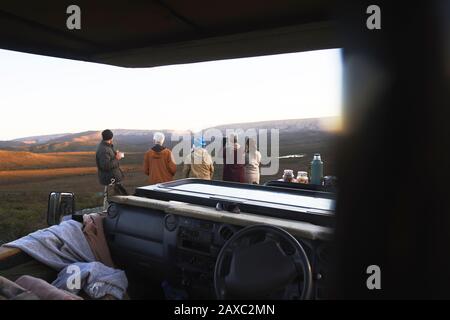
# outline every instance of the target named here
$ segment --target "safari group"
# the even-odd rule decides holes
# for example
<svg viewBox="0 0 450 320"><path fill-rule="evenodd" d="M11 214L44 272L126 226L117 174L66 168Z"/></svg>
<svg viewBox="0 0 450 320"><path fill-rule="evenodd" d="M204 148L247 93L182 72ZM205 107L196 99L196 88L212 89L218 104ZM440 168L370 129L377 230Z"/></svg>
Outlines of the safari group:
<svg viewBox="0 0 450 320"><path fill-rule="evenodd" d="M244 151L238 141L238 136L234 134L223 140L223 164L222 181L253 184L260 184L261 153L257 149L257 141L252 138L246 138ZM113 141L113 132L107 129L102 132L102 140L98 146L96 154L96 162L100 184L105 186L105 192L108 186L114 186L115 194L128 195L127 191L122 185L124 174L120 167L120 162L124 157L124 153L114 148ZM147 175L149 184L155 184L173 181L177 170L177 166L172 151L164 146L165 136L161 131L153 134L153 147L145 153L143 169L145 175ZM191 152L185 157L182 172L182 178L194 178L212 180L214 175L214 163L211 156L206 149L206 144L203 138L197 137L193 142ZM284 170L283 176L280 181L295 183L315 183L323 177L323 165L319 154L315 154L311 167L311 180L310 182L306 171L299 171L296 178L292 170Z"/></svg>

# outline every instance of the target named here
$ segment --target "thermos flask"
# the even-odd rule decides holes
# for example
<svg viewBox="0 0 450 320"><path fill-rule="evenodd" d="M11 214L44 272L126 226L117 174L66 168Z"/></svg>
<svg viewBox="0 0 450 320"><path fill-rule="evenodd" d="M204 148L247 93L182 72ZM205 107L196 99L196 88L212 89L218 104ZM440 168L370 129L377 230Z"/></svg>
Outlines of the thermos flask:
<svg viewBox="0 0 450 320"><path fill-rule="evenodd" d="M320 185L322 184L323 172L323 161L322 163L320 154L316 153L311 163L311 179L310 183L316 185Z"/></svg>

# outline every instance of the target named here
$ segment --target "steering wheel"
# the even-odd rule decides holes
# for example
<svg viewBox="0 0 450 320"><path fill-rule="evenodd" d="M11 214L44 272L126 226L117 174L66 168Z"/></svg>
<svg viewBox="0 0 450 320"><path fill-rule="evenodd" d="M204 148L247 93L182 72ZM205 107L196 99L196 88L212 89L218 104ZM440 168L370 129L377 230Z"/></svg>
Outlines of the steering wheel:
<svg viewBox="0 0 450 320"><path fill-rule="evenodd" d="M301 244L288 232L278 227L267 225L253 225L240 230L231 237L224 245L218 255L214 272L214 282L216 297L221 300L226 299L272 299L275 293L285 299L309 299L312 291L312 274L309 260ZM293 290L298 294L292 295Z"/></svg>

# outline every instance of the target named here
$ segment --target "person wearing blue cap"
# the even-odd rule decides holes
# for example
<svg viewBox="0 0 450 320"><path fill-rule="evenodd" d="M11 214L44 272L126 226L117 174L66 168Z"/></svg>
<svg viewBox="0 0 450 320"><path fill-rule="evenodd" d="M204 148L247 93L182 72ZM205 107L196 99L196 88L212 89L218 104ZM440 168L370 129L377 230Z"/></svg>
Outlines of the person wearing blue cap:
<svg viewBox="0 0 450 320"><path fill-rule="evenodd" d="M184 178L196 178L208 180L212 180L214 173L214 167L212 159L208 152L205 148L206 144L202 137L196 137L194 140L193 147L190 154L186 156L184 163L182 174Z"/></svg>

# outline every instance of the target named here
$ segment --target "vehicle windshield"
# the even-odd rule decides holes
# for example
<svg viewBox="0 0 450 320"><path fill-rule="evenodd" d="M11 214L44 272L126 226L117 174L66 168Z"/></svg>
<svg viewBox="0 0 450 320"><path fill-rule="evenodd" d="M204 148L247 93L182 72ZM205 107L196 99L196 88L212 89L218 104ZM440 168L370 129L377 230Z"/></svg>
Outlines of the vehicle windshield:
<svg viewBox="0 0 450 320"><path fill-rule="evenodd" d="M231 185L219 185L199 183L195 182L166 187L159 185L153 186L141 187L140 190L158 190L165 191L169 190L174 194L178 192L180 194L189 194L190 196L211 197L218 199L234 200L238 202L246 203L251 202L257 202L263 204L272 204L290 206L294 211L296 208L309 209L315 209L329 211L334 210L334 199L307 193L302 194L296 193L289 193L277 192L273 190L261 189L252 188L252 184L247 187L237 188Z"/></svg>

